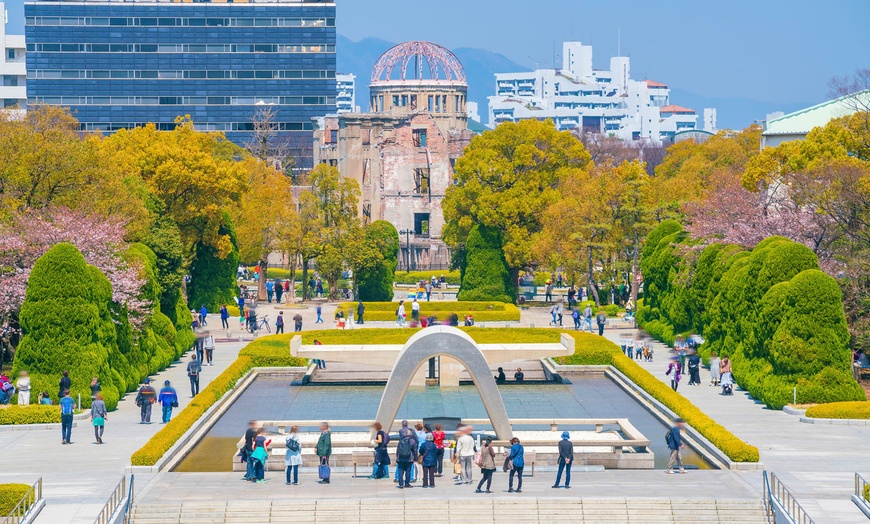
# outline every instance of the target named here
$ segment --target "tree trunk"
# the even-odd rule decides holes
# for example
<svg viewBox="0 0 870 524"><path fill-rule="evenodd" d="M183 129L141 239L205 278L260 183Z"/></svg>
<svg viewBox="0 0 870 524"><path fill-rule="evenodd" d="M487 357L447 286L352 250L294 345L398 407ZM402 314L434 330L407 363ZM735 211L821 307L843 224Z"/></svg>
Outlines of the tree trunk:
<svg viewBox="0 0 870 524"><path fill-rule="evenodd" d="M266 284L268 268L268 262L264 260L260 260L258 263L260 268L260 277L258 283L258 301L265 300L266 296Z"/></svg>
<svg viewBox="0 0 870 524"><path fill-rule="evenodd" d="M588 277L587 284L588 290L590 295L594 296L594 300L597 308L601 304L597 288L595 285L593 274L593 262L592 253L593 249L592 246L587 246Z"/></svg>
<svg viewBox="0 0 870 524"><path fill-rule="evenodd" d="M632 255L632 261L631 270L629 278L630 294L635 320L635 326L637 326L637 320L638 302L637 291L638 287L636 279L637 269L637 261L638 249L637 240L636 238L634 249Z"/></svg>
<svg viewBox="0 0 870 524"><path fill-rule="evenodd" d="M290 284L288 292L286 294L286 303L296 303L295 277L295 273L297 264L297 258L295 255L291 255L288 260L290 269L289 278Z"/></svg>
<svg viewBox="0 0 870 524"><path fill-rule="evenodd" d="M302 302L305 302L309 298L308 293L309 293L308 280L308 268L309 262L303 253L302 258L302 268L303 272L301 286L302 284Z"/></svg>

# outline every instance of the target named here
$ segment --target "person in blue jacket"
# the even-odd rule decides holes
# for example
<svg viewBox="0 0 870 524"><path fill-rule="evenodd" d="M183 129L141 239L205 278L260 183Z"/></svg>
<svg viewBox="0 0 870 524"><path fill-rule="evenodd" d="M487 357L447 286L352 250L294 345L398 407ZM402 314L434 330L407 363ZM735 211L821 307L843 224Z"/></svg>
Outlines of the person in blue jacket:
<svg viewBox="0 0 870 524"><path fill-rule="evenodd" d="M684 446L681 439L681 431L684 427L684 422L681 418L677 418L666 435L666 439L670 454L666 472L669 474L674 474L673 466L676 465L679 469L680 475L685 473L682 463L681 451Z"/></svg>
<svg viewBox="0 0 870 524"><path fill-rule="evenodd" d="M423 458L422 463L423 475L423 488L435 488L434 480L438 462L437 459L437 448L434 442L434 436L432 432L427 432L425 435L425 440L420 447L420 454Z"/></svg>
<svg viewBox="0 0 870 524"><path fill-rule="evenodd" d="M510 470L509 483L509 493L515 492L520 494L522 491L522 479L524 464L524 448L517 437L513 437L510 442L511 446L508 457L514 467ZM517 489L514 490L513 485L515 473L517 477Z"/></svg>
<svg viewBox="0 0 870 524"><path fill-rule="evenodd" d="M162 407L162 423L165 424L170 421L173 408L178 407L178 399L176 391L171 385L170 380L165 380L164 386L160 391L158 395L158 401Z"/></svg>

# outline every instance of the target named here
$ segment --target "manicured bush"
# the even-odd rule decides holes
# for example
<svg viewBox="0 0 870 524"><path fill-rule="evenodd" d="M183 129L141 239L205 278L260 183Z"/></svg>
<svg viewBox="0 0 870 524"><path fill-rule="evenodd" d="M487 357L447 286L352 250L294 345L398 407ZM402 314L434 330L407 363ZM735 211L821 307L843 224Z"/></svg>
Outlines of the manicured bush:
<svg viewBox="0 0 870 524"><path fill-rule="evenodd" d="M645 294L638 321L650 335L672 345L676 335L697 332L707 340L698 350L706 360L713 351L731 357L735 381L753 396L776 410L793 401L795 386L800 404L865 399L864 392L851 376L849 338L839 286L833 278L819 271L817 257L808 247L781 237L768 237L749 252L736 246L709 245L697 256L684 232L672 223L665 222L651 232L643 251L642 269L645 280Z"/></svg>
<svg viewBox="0 0 870 524"><path fill-rule="evenodd" d="M575 338L575 355L554 359L561 365L612 365L633 382L674 412L726 454L734 462L758 462L759 453L757 448L739 439L725 428L714 421L684 397L647 371L633 360L626 357L616 344L596 335L572 332L571 336Z"/></svg>
<svg viewBox="0 0 870 524"><path fill-rule="evenodd" d="M500 232L495 228L483 226L478 224L471 229L466 242L466 264L460 290L457 297L460 301L490 301L514 302L514 289L502 248L502 240Z"/></svg>
<svg viewBox="0 0 870 524"><path fill-rule="evenodd" d="M461 281L460 270L445 271L431 270L429 271L401 271L395 273L395 283L400 284L416 284L422 281L430 281L433 276L437 279L444 275L446 283L452 285L459 285Z"/></svg>
<svg viewBox="0 0 870 524"><path fill-rule="evenodd" d="M56 396L62 370L70 370L73 396L81 395L86 407L90 404L90 390L88 386L92 377L101 377L102 393L109 409L116 407L121 392L128 387L119 372L127 363L119 361L110 365L110 355L120 357L116 341L116 331L108 306L111 296L111 286L105 276L94 267L88 265L79 251L70 244L62 243L54 246L35 262L29 279L25 300L21 308L20 321L23 335L16 352L13 375L24 369L30 373L32 391L49 391Z"/></svg>
<svg viewBox="0 0 870 524"><path fill-rule="evenodd" d="M248 357L251 361L252 367L296 367L307 366L308 363L306 359L291 356L289 350L289 344L294 334L283 334L263 337L259 338L248 344L239 352L239 356Z"/></svg>
<svg viewBox="0 0 870 524"><path fill-rule="evenodd" d="M358 297L364 301L387 301L393 299L393 285L395 272L398 260L399 243L398 232L392 224L383 220L378 220L365 227L365 244L378 250L384 259L374 264L360 269L354 274L357 280Z"/></svg>
<svg viewBox="0 0 870 524"><path fill-rule="evenodd" d="M16 483L8 483L4 484L0 484L0 516L5 517L10 515L10 514L16 507L24 496L28 493L31 488L31 485Z"/></svg>
<svg viewBox="0 0 870 524"><path fill-rule="evenodd" d="M805 415L811 418L844 419L870 419L870 402L866 401L854 401L850 402L836 402L814 406L807 409Z"/></svg>
<svg viewBox="0 0 870 524"><path fill-rule="evenodd" d="M17 405L10 405L0 410L0 425L38 424L61 423L60 410L58 406L36 405L21 406Z"/></svg>
<svg viewBox="0 0 870 524"><path fill-rule="evenodd" d="M204 243L197 243L194 256L190 270L190 281L187 287L189 309L199 310L204 303L210 311L215 311L224 303L230 303L237 292L237 272L240 259L236 242L235 231L229 217L226 215L218 231L219 236L228 236L231 248L229 252L224 255L211 245Z"/></svg>

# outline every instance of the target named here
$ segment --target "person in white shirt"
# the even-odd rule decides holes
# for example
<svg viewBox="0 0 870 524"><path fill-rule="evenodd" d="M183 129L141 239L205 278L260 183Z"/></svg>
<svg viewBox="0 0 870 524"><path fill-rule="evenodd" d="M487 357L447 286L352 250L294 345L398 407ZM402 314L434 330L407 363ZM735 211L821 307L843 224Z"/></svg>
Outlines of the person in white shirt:
<svg viewBox="0 0 870 524"><path fill-rule="evenodd" d="M419 322L420 306L420 305L416 298L413 301L411 306L412 310L412 320L415 322Z"/></svg>
<svg viewBox="0 0 870 524"><path fill-rule="evenodd" d="M397 320L397 326L405 326L405 313L404 300L400 301L396 312Z"/></svg>
<svg viewBox="0 0 870 524"><path fill-rule="evenodd" d="M29 405L30 401L30 378L26 371L20 371L16 384L18 391L18 405Z"/></svg>
<svg viewBox="0 0 870 524"><path fill-rule="evenodd" d="M203 363L202 365L213 366L212 360L215 347L215 339L211 334L207 332L204 342L205 355L207 364Z"/></svg>
<svg viewBox="0 0 870 524"><path fill-rule="evenodd" d="M456 448L455 452L461 467L461 484L472 484L472 476L473 460L475 453L475 444L471 433L473 429L471 426L464 426L458 430L459 435L456 442Z"/></svg>

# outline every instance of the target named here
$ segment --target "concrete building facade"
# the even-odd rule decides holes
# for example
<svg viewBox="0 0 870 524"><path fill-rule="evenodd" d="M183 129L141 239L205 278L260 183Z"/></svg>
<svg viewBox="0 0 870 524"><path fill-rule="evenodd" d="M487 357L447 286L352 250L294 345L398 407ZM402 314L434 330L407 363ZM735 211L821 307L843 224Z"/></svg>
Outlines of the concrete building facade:
<svg viewBox="0 0 870 524"><path fill-rule="evenodd" d="M496 74L496 94L489 98L489 125L493 127L503 122L514 122L525 119L552 120L558 129L604 134L628 140L643 140L658 143L671 140L678 132L696 129L698 115L694 110L671 104L668 84L648 80L631 79L630 58L621 56L611 57L609 70L593 69L592 47L578 42L564 42L563 47L563 63L561 69L540 69L530 72ZM715 115L711 113L710 123L715 123Z"/></svg>
<svg viewBox="0 0 870 524"><path fill-rule="evenodd" d="M26 87L25 39L24 35L10 35L6 33L6 25L8 21L8 15L3 2L0 2L0 42L2 46L0 58L0 109L10 109L14 108L22 110L26 109L27 100Z"/></svg>
<svg viewBox="0 0 870 524"><path fill-rule="evenodd" d="M342 176L356 179L361 188L360 215L364 221L387 220L400 231L399 268L445 268L450 262L450 252L441 238L444 225L441 203L452 180L454 164L474 135L468 130L467 87L464 70L456 57L447 49L428 42L406 42L387 51L374 66L370 86L370 112L332 115L316 120L314 139L314 161L337 166Z"/></svg>

